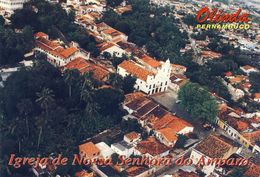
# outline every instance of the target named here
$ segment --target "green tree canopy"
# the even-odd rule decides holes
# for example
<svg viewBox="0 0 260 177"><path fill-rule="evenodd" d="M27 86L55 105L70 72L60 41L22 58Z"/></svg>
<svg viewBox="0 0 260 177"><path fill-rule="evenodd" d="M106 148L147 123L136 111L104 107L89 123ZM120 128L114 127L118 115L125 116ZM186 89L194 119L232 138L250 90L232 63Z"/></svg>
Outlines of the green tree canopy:
<svg viewBox="0 0 260 177"><path fill-rule="evenodd" d="M179 100L181 100L181 104L194 120L200 120L204 122L207 121L211 123L214 123L218 112L218 108L217 104L215 100L209 93L209 92L195 83L188 82L188 83L183 86L180 90L178 96Z"/></svg>

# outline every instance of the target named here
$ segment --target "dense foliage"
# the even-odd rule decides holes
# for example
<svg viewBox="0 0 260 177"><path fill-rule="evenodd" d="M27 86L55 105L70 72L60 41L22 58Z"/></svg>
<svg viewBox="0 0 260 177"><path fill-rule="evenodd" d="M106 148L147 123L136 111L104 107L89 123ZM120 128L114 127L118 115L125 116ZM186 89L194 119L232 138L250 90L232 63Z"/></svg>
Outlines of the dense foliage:
<svg viewBox="0 0 260 177"><path fill-rule="evenodd" d="M35 0L25 4L23 9L18 10L11 16L11 20L13 28L17 28L20 29L27 25L32 27L35 32L41 31L49 34L51 38L61 38L64 42L70 41L74 41L78 42L81 47L87 51L91 51L94 55L98 55L98 50L95 45L95 41L94 38L89 36L84 29L74 23L75 13L72 11L68 13L58 4L51 4L46 1L40 0Z"/></svg>
<svg viewBox="0 0 260 177"><path fill-rule="evenodd" d="M114 73L112 73L109 75L108 82L109 84L118 89L121 89L124 93L125 94L132 93L134 91L134 87L136 82L136 78L133 77L129 75L123 78L123 77L118 74Z"/></svg>
<svg viewBox="0 0 260 177"><path fill-rule="evenodd" d="M124 1L122 0L107 0L107 5L112 6L110 7L115 7L119 5Z"/></svg>
<svg viewBox="0 0 260 177"><path fill-rule="evenodd" d="M58 70L48 63L44 61L36 61L36 64L33 68L22 70L11 75L5 83L5 87L0 89L0 108L2 115L0 125L2 147L1 154L1 159L7 160L10 153L14 153L25 156L36 156L40 152L42 156L52 153L61 153L65 155L69 155L69 153L77 152L76 148L79 143L99 132L121 122L122 113L119 107L124 98L122 92L116 89L110 88L99 88L97 83L91 76L91 72L81 76L77 71L72 70L67 72L62 76ZM8 176L4 173L1 169L3 176ZM7 165L6 160L3 164ZM11 167L8 169L12 171Z"/></svg>
<svg viewBox="0 0 260 177"><path fill-rule="evenodd" d="M3 65L11 65L15 64L23 59L24 55L32 49L34 44L33 32L31 27L29 26L24 26L20 33L16 33L15 31L10 28L4 27L0 25L0 66Z"/></svg>
<svg viewBox="0 0 260 177"><path fill-rule="evenodd" d="M208 92L208 91L199 86L198 84L189 82L186 84L180 89L178 97L180 99L181 103L180 103L185 109L191 115L194 120L201 120L202 122L206 122L214 123L218 112L218 107L216 101Z"/></svg>
<svg viewBox="0 0 260 177"><path fill-rule="evenodd" d="M108 10L101 21L103 21L128 35L130 41L136 44L141 47L145 47L150 54L155 57L161 60L165 60L169 58L173 62L180 56L179 52L181 48L185 47L188 37L186 32L181 32L176 25L176 21L171 13L172 9L168 7L159 7L150 5L148 0L132 0L128 2L132 5L133 10L124 14L120 16L113 11Z"/></svg>

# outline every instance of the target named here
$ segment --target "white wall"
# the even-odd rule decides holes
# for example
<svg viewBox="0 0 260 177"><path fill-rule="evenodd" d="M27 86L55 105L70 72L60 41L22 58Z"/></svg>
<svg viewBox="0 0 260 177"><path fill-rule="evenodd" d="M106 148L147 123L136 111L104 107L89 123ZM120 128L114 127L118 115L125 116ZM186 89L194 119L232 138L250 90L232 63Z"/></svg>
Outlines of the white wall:
<svg viewBox="0 0 260 177"><path fill-rule="evenodd" d="M1 7L7 11L7 12L12 13L15 11L13 10L21 9L23 8L23 4L29 0L0 0L0 7Z"/></svg>

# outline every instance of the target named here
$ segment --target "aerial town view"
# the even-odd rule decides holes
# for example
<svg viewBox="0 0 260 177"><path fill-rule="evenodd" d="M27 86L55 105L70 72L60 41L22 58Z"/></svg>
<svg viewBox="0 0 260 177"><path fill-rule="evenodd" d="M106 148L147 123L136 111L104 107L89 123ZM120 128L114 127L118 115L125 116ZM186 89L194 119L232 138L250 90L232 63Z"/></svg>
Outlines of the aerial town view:
<svg viewBox="0 0 260 177"><path fill-rule="evenodd" d="M0 177L260 177L260 0L0 0Z"/></svg>

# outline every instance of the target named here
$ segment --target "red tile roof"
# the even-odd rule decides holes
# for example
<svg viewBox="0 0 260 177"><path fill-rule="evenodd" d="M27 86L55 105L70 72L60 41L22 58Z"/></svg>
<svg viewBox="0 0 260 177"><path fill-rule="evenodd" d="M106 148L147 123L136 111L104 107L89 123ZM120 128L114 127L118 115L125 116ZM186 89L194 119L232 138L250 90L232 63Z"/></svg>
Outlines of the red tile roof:
<svg viewBox="0 0 260 177"><path fill-rule="evenodd" d="M126 104L135 100L141 97L145 97L146 95L144 93L140 92L136 92L132 93L125 95L125 98L124 103Z"/></svg>
<svg viewBox="0 0 260 177"><path fill-rule="evenodd" d="M222 55L219 53L211 51L202 51L201 54L203 58L220 58Z"/></svg>
<svg viewBox="0 0 260 177"><path fill-rule="evenodd" d="M252 143L254 145L260 142L260 130L258 130L256 131L247 133L243 133L242 136Z"/></svg>
<svg viewBox="0 0 260 177"><path fill-rule="evenodd" d="M158 132L162 134L166 139L167 141L172 142L173 142L177 141L178 137L177 138L176 132L175 132L170 128L163 128L162 130L161 128Z"/></svg>
<svg viewBox="0 0 260 177"><path fill-rule="evenodd" d="M140 134L137 133L133 131L125 135L128 139L133 140L140 138Z"/></svg>
<svg viewBox="0 0 260 177"><path fill-rule="evenodd" d="M96 155L98 155L100 151L92 142L89 142L79 145L79 149L80 153L86 154L88 156L86 157L91 157L95 154Z"/></svg>
<svg viewBox="0 0 260 177"><path fill-rule="evenodd" d="M143 62L154 68L156 68L162 65L160 62L154 59L147 55L143 55L141 59Z"/></svg>
<svg viewBox="0 0 260 177"><path fill-rule="evenodd" d="M246 65L241 67L245 70L255 69L255 68L249 65Z"/></svg>
<svg viewBox="0 0 260 177"><path fill-rule="evenodd" d="M48 52L53 55L62 58L60 59L65 59L76 53L78 50L77 48L73 47L65 48L58 43L59 42L49 40L43 37L44 36L44 32L43 34L39 33L38 33L35 35L39 37L36 40L36 46L42 49L43 50Z"/></svg>
<svg viewBox="0 0 260 177"><path fill-rule="evenodd" d="M78 57L67 64L64 68L67 69L77 69L82 74L89 72L93 72L93 78L97 79L97 80L101 81L106 77L109 75L109 71L108 71L100 66L96 64L86 60L86 59L79 57Z"/></svg>
<svg viewBox="0 0 260 177"><path fill-rule="evenodd" d="M260 99L260 93L255 93L254 96L255 97L253 98Z"/></svg>
<svg viewBox="0 0 260 177"><path fill-rule="evenodd" d="M191 124L184 120L180 118L169 113L167 114L160 119L157 120L152 126L155 130L159 130L165 128L171 128L173 132L175 132L177 133L186 127L194 127Z"/></svg>
<svg viewBox="0 0 260 177"><path fill-rule="evenodd" d="M197 150L203 154L211 158L223 158L227 152L228 153L234 146L231 142L224 139L224 137L214 135L210 135L205 139L200 142L195 148Z"/></svg>
<svg viewBox="0 0 260 177"><path fill-rule="evenodd" d="M109 42L104 42L102 43L97 45L98 49L99 47L100 52L102 52L114 46L117 46L113 43Z"/></svg>
<svg viewBox="0 0 260 177"><path fill-rule="evenodd" d="M129 74L133 75L138 78L144 81L146 81L149 75L150 76L154 76L154 73L149 71L134 63L135 62L125 60L125 62L124 60L121 64L120 63L118 67L120 67L126 70Z"/></svg>
<svg viewBox="0 0 260 177"><path fill-rule="evenodd" d="M48 37L46 38L50 37L46 34L42 32L39 32L34 35L36 39L39 38L45 38Z"/></svg>
<svg viewBox="0 0 260 177"><path fill-rule="evenodd" d="M153 137L151 137L147 138L148 139L142 141L137 144L136 149L143 154L146 154L147 153L153 156L156 156L161 154L169 150L169 148L158 141Z"/></svg>
<svg viewBox="0 0 260 177"><path fill-rule="evenodd" d="M260 165L258 164L254 164L252 163L249 167L245 173L246 176L251 177L259 177L260 175Z"/></svg>

